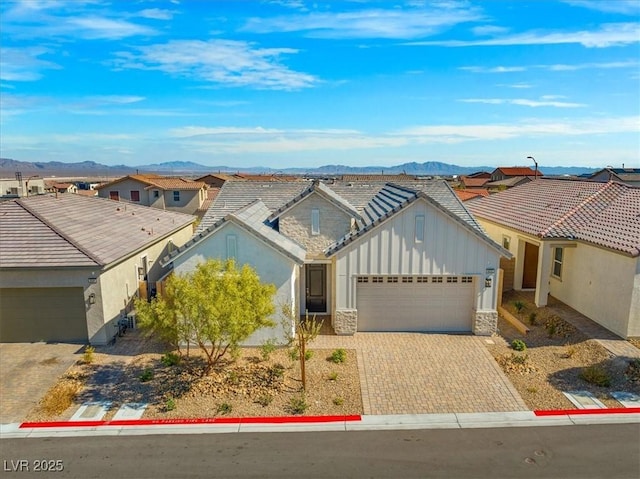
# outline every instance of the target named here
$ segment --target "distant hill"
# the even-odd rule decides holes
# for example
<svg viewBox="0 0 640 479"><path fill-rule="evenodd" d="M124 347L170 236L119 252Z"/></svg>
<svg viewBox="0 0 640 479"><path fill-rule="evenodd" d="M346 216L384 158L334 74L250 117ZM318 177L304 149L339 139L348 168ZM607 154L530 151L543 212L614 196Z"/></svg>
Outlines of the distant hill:
<svg viewBox="0 0 640 479"><path fill-rule="evenodd" d="M315 168L287 168L277 169L262 167L241 168L224 166L206 166L198 163L186 161L176 161L132 167L125 165L108 166L91 161L87 161L75 163L67 163L55 161L49 162L23 162L11 159L0 159L0 177L13 177L18 170L24 176L28 175L53 176L114 176L132 174L138 172L155 173L171 175L203 174L209 172L236 172L300 174L319 175L360 174L396 174L445 176L469 174L478 171L493 171L495 166L483 166L467 167L439 162L426 162L422 163L412 162L387 167L369 166L326 165ZM594 172L595 168L575 167L548 167L540 166L541 171L546 175L575 175Z"/></svg>

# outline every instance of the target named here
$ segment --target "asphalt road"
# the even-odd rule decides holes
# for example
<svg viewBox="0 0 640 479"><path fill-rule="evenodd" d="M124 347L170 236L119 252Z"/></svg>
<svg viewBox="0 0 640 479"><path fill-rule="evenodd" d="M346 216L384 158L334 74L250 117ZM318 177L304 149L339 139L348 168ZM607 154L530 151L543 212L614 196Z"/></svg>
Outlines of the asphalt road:
<svg viewBox="0 0 640 479"><path fill-rule="evenodd" d="M296 433L249 433L182 435L13 439L0 439L0 476L22 478L32 477L73 478L291 478L418 478L581 478L615 479L640 477L640 424L617 425L392 431ZM51 469L36 472L35 467ZM12 472L22 466L23 472Z"/></svg>

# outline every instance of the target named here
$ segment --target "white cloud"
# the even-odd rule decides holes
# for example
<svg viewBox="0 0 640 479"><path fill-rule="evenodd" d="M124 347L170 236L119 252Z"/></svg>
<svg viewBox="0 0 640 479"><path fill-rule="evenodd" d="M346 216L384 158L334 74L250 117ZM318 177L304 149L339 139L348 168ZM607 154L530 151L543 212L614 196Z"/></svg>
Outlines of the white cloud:
<svg viewBox="0 0 640 479"><path fill-rule="evenodd" d="M588 106L587 105L579 103L552 101L557 96L543 96L541 102L540 100L520 99L461 99L457 101L468 103L499 104L507 104L532 107L545 107L568 108L576 108Z"/></svg>
<svg viewBox="0 0 640 479"><path fill-rule="evenodd" d="M543 64L524 66L498 66L494 67L478 66L468 66L460 67L459 70L469 71L475 73L506 73L527 71L533 69L541 69L549 71L574 71L590 69L604 69L627 68L637 68L640 64L639 60L630 60L626 61L606 62L596 62L573 64Z"/></svg>
<svg viewBox="0 0 640 479"><path fill-rule="evenodd" d="M159 20L171 20L176 12L173 10L161 9L155 8L150 9L145 9L137 13L137 16L144 18Z"/></svg>
<svg viewBox="0 0 640 479"><path fill-rule="evenodd" d="M297 53L297 50L289 48L256 48L249 42L215 39L210 41L190 40L177 40L166 43L137 47L138 53L126 52L116 52L117 59L113 63L119 68L157 70L170 74L206 82L239 87L246 86L261 89L290 90L311 87L320 80L312 75L291 70L279 62L281 55Z"/></svg>
<svg viewBox="0 0 640 479"><path fill-rule="evenodd" d="M483 40L468 40L421 41L405 43L408 45L427 46L459 47L474 46L494 46L527 45L574 44L580 44L587 48L602 48L640 43L640 23L610 23L601 25L598 29L589 31L563 32L555 32L533 31Z"/></svg>
<svg viewBox="0 0 640 479"><path fill-rule="evenodd" d="M533 85L526 83L515 83L513 84L500 84L496 86L518 89L526 89L531 88L534 86Z"/></svg>
<svg viewBox="0 0 640 479"><path fill-rule="evenodd" d="M460 67L459 70L469 71L475 73L506 73L519 72L526 71L527 68L523 66L513 66L509 67L501 66L493 67L471 66L467 66L465 67Z"/></svg>
<svg viewBox="0 0 640 479"><path fill-rule="evenodd" d="M145 100L145 97L129 95L98 95L96 96L92 96L85 98L90 102L97 104L116 104L118 105L136 103Z"/></svg>
<svg viewBox="0 0 640 479"><path fill-rule="evenodd" d="M491 36L508 32L509 28L492 25L483 25L481 26L476 26L471 29L472 33L478 36Z"/></svg>
<svg viewBox="0 0 640 479"><path fill-rule="evenodd" d="M640 15L640 2L637 0L564 0L564 3L578 7L582 7L606 13L616 13L626 15L636 16Z"/></svg>
<svg viewBox="0 0 640 479"><path fill-rule="evenodd" d="M38 57L51 53L50 49L42 47L28 47L24 48L10 47L0 48L0 79L6 81L32 81L39 80L43 76L41 71L48 69L60 69L61 67L55 63L38 58Z"/></svg>
<svg viewBox="0 0 640 479"><path fill-rule="evenodd" d="M371 9L342 12L314 12L304 15L291 15L268 18L251 17L241 30L256 33L293 32L299 31L306 32L306 36L320 38L348 38L361 39L365 38L408 39L422 38L436 34L462 23L483 20L483 15L479 9L462 2L440 2L438 3L429 3L426 7L405 9Z"/></svg>

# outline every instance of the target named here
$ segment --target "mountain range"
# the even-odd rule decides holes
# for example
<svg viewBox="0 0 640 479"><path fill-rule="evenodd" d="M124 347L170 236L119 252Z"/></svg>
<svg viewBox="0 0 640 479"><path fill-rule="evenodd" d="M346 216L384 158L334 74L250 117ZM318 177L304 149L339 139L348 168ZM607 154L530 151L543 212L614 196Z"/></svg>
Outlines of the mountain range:
<svg viewBox="0 0 640 479"><path fill-rule="evenodd" d="M121 165L110 166L90 161L68 163L56 161L46 162L26 162L10 159L0 158L0 177L14 177L16 172L21 172L23 176L39 175L43 177L60 176L113 176L140 173L152 173L190 176L216 172L239 172L237 168L225 166L209 166L187 161L174 161L155 164L133 166ZM313 168L290 167L274 169L259 166L241 169L242 172L255 173L313 175L368 174L395 174L448 176L468 174L479 171L493 171L497 166L480 166L468 167L440 162L429 161L423 163L411 162L387 167L369 166L327 165ZM546 175L575 175L593 172L597 169L576 166L562 167L546 167L542 164L539 169ZM499 165L503 166L517 166L515 165Z"/></svg>

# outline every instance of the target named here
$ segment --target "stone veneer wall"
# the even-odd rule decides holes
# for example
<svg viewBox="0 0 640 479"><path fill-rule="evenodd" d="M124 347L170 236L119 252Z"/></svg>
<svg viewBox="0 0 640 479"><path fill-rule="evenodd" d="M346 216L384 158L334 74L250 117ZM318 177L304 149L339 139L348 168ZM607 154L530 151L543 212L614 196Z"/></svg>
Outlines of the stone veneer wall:
<svg viewBox="0 0 640 479"><path fill-rule="evenodd" d="M473 333L476 335L485 336L489 336L497 331L497 327L498 315L497 311L475 311L475 317L473 327Z"/></svg>
<svg viewBox="0 0 640 479"><path fill-rule="evenodd" d="M308 256L316 256L322 254L325 249L350 231L351 223L351 217L324 198L316 194L312 194L299 204L283 214L279 220L279 227L280 233L300 243L306 248ZM311 209L318 209L320 213L320 235L311 235Z"/></svg>
<svg viewBox="0 0 640 479"><path fill-rule="evenodd" d="M343 309L341 310L336 310L333 319L333 326L334 330L337 335L354 335L357 331L357 309Z"/></svg>

